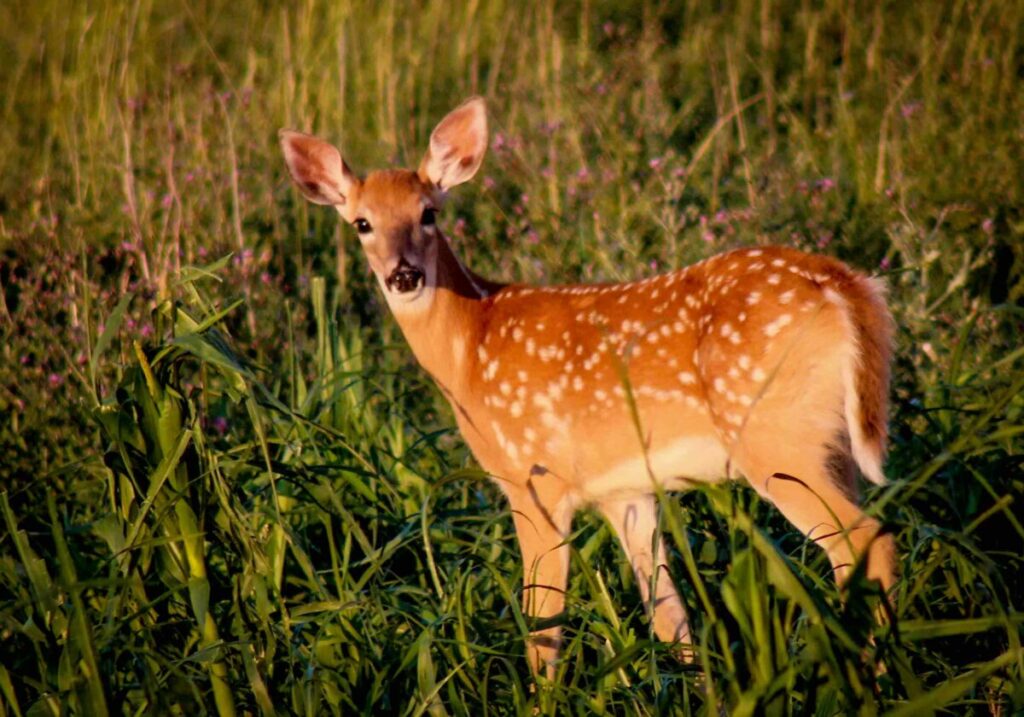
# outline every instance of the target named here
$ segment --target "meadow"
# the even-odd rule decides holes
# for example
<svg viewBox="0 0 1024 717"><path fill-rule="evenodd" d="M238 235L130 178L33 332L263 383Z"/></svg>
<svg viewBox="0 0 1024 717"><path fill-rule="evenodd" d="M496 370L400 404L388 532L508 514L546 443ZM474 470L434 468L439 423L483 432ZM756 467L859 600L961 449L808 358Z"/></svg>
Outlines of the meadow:
<svg viewBox="0 0 1024 717"><path fill-rule="evenodd" d="M1024 1L1000 0L900 3L860 0L486 2L299 0L279 5L251 0L43 0L0 5L0 717L78 714L452 714L1011 715L1024 709ZM886 280L898 327L887 487L865 487L866 503L898 541L901 576L886 625L873 621L879 591L859 578L841 600L824 555L743 484L701 488L660 501L672 571L695 625L697 662L686 666L653 637L632 573L609 528L596 513L581 513L575 523L559 680L533 688L522 645L531 623L519 610L521 569L508 506L471 459L442 395L418 368L379 295L351 229L302 199L289 183L275 135L280 126L316 133L340 144L355 171L418 162L434 123L472 93L487 98L493 139L480 176L456 192L438 222L464 260L483 276L518 282L622 281L676 268L729 248L775 243L827 253Z"/></svg>

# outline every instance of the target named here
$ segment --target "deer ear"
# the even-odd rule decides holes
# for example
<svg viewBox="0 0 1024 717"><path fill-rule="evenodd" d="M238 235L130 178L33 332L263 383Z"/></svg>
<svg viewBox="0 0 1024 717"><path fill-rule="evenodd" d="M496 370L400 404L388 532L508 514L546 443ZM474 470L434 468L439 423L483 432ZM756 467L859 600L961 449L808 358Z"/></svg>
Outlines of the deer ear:
<svg viewBox="0 0 1024 717"><path fill-rule="evenodd" d="M359 180L346 165L338 149L321 139L299 132L282 129L279 133L279 139L290 175L302 194L311 202L324 205L332 205L340 208L350 201L353 190L358 188Z"/></svg>
<svg viewBox="0 0 1024 717"><path fill-rule="evenodd" d="M437 126L431 134L429 148L420 165L419 172L421 179L427 180L443 191L447 190L472 178L481 166L487 146L487 120L484 100L480 97L473 97L448 114Z"/></svg>

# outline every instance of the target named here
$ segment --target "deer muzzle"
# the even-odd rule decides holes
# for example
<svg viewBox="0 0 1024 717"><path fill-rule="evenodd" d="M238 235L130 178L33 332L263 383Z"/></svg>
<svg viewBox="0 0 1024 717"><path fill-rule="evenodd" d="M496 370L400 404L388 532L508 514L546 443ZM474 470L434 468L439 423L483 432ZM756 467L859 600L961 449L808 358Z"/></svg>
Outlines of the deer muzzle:
<svg viewBox="0 0 1024 717"><path fill-rule="evenodd" d="M403 258L398 265L385 280L385 284L389 290L399 293L408 293L414 291L424 284L425 280L424 272L420 269L411 265Z"/></svg>

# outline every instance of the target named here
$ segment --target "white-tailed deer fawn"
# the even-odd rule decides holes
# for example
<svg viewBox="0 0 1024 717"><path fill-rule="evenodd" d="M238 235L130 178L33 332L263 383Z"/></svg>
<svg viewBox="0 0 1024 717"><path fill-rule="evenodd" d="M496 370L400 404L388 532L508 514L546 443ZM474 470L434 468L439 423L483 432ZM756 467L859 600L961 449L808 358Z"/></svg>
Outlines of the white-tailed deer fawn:
<svg viewBox="0 0 1024 717"><path fill-rule="evenodd" d="M351 171L333 145L303 133L281 130L280 139L290 174L309 201L333 206L354 227L389 306L421 365L429 372L451 404L462 434L483 468L493 476L509 501L524 563L524 610L539 619L562 612L570 552L565 542L575 509L595 504L610 521L630 559L645 603L654 606L653 625L661 640L691 642L683 604L663 564L664 543L656 536L656 482L670 490L740 474L799 529L825 549L841 582L858 560L865 560L867 575L888 589L894 581L893 543L856 504L855 466L877 484L883 480L892 325L880 284L833 259L779 247L739 248L683 269L632 283L553 286L504 285L482 279L460 262L434 220L447 192L477 173L488 145L484 100L474 97L450 113L435 129L418 170L382 170L361 178ZM527 646L531 667L553 677L560 635L555 626L533 634Z"/></svg>

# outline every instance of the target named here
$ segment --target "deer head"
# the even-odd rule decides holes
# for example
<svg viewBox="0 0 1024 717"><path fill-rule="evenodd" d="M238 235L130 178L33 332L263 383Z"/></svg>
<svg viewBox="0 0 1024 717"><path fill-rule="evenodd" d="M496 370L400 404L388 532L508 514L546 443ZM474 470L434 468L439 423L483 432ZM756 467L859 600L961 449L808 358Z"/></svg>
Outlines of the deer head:
<svg viewBox="0 0 1024 717"><path fill-rule="evenodd" d="M487 144L487 120L483 98L475 97L465 102L446 116L432 132L427 152L416 171L402 169L373 171L362 180L351 170L336 147L316 137L290 130L281 130L279 135L288 170L303 195L312 202L335 207L345 221L354 226L371 267L392 310L397 313L423 310L432 304L438 283L439 233L436 226L436 215L450 189L473 178L482 163Z"/></svg>

